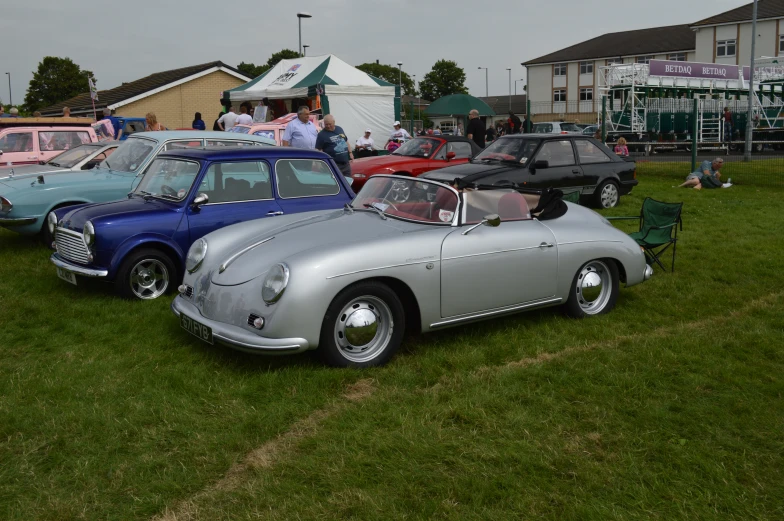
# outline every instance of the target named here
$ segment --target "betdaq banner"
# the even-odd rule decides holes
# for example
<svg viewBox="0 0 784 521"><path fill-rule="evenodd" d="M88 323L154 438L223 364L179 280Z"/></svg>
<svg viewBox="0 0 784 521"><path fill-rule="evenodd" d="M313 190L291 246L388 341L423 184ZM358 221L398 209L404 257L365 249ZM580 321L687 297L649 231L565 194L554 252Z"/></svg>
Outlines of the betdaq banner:
<svg viewBox="0 0 784 521"><path fill-rule="evenodd" d="M677 61L651 60L649 65L650 69L649 74L653 76L679 77L690 78L716 79L735 80L739 79L739 69L737 65L724 65L720 64Z"/></svg>

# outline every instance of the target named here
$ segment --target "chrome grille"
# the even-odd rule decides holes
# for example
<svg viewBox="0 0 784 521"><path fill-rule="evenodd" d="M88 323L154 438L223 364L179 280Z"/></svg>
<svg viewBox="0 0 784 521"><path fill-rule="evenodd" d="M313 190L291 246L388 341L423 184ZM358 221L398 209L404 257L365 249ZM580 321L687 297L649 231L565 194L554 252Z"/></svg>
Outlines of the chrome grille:
<svg viewBox="0 0 784 521"><path fill-rule="evenodd" d="M248 325L253 327L254 325L254 321L259 318L261 317L257 315L252 313L248 316L247 323Z"/></svg>
<svg viewBox="0 0 784 521"><path fill-rule="evenodd" d="M88 264L89 249L84 242L82 234L80 234L64 228L58 227L55 231L55 240L57 252L64 258L71 261L82 264Z"/></svg>
<svg viewBox="0 0 784 521"><path fill-rule="evenodd" d="M194 292L194 288L193 287L189 285L185 285L185 291L184 296L188 298L192 298Z"/></svg>

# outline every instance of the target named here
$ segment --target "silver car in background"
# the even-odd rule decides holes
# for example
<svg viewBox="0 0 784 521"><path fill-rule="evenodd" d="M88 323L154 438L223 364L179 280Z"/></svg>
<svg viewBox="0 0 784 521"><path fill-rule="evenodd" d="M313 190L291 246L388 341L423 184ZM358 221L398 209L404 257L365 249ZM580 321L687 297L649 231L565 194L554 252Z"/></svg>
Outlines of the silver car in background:
<svg viewBox="0 0 784 521"><path fill-rule="evenodd" d="M637 243L595 212L557 199L552 207L562 211L535 213L541 196L512 189L487 188L459 190L445 184L401 176L377 175L370 178L353 202L342 210L285 216L248 222L220 229L195 242L187 255L185 280L171 306L184 329L209 343L218 342L244 351L264 353L296 353L315 348L323 361L334 366L372 367L386 363L400 347L406 331L425 332L525 310L563 304L568 315L580 317L605 313L614 307L619 291L619 280L629 286L645 281L652 273Z"/></svg>
<svg viewBox="0 0 784 521"><path fill-rule="evenodd" d="M584 130L574 123L560 122L539 122L533 124L531 132L534 133L557 134L579 134Z"/></svg>

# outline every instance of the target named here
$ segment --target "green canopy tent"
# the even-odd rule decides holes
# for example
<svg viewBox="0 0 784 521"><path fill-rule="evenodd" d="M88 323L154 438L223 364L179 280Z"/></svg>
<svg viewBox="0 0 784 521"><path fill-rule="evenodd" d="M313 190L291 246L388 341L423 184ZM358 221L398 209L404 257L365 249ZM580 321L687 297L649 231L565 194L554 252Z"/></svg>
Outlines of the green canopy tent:
<svg viewBox="0 0 784 521"><path fill-rule="evenodd" d="M477 109L480 116L495 116L496 114L486 103L478 98L465 94L454 94L439 98L431 103L424 112L429 115L467 116L470 110Z"/></svg>

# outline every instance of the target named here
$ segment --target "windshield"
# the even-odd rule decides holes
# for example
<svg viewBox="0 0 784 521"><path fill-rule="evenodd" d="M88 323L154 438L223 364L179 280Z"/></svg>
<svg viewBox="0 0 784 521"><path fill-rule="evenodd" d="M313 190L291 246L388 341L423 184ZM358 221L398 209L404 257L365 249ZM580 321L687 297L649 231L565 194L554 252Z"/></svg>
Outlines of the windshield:
<svg viewBox="0 0 784 521"><path fill-rule="evenodd" d="M561 131L572 132L577 132L581 131L581 129L577 124L571 123L561 123L560 125Z"/></svg>
<svg viewBox="0 0 784 521"><path fill-rule="evenodd" d="M235 126L228 130L228 132L246 134L248 134L250 130L250 127L245 125L235 125Z"/></svg>
<svg viewBox="0 0 784 521"><path fill-rule="evenodd" d="M401 147L394 151L392 155L412 157L421 157L426 158L432 156L433 152L437 149L441 142L440 140L429 138L415 138L404 143Z"/></svg>
<svg viewBox="0 0 784 521"><path fill-rule="evenodd" d="M418 181L413 178L371 176L351 204L354 209L372 211L381 211L387 216L431 224L451 224L455 214L458 202L457 194L452 190L440 184Z"/></svg>
<svg viewBox="0 0 784 521"><path fill-rule="evenodd" d="M142 165L152 152L156 145L155 141L139 138L129 138L117 148L110 158L102 162L100 166L103 168L109 168L117 171L132 172L138 169Z"/></svg>
<svg viewBox="0 0 784 521"><path fill-rule="evenodd" d="M99 147L88 145L82 145L69 150L67 150L48 161L47 164L57 167L71 168L89 155L97 151Z"/></svg>
<svg viewBox="0 0 784 521"><path fill-rule="evenodd" d="M135 191L136 194L157 196L167 199L180 201L186 197L199 171L199 163L191 161L177 159L157 158L152 162Z"/></svg>
<svg viewBox="0 0 784 521"><path fill-rule="evenodd" d="M539 139L521 139L513 137L502 137L493 142L475 157L474 162L479 161L502 161L518 163L525 165L532 156L539 143Z"/></svg>

